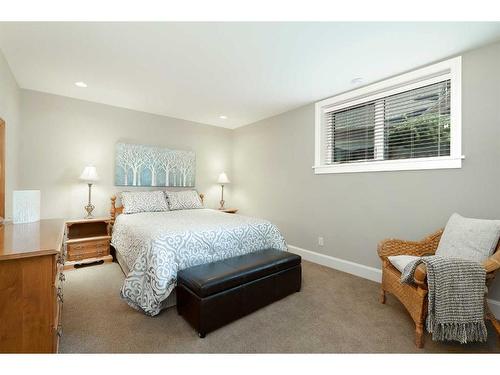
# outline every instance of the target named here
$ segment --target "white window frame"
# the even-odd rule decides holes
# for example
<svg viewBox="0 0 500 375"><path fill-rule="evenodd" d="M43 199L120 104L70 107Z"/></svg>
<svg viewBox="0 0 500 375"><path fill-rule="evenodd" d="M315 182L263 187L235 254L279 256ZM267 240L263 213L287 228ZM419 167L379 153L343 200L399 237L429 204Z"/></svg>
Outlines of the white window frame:
<svg viewBox="0 0 500 375"><path fill-rule="evenodd" d="M461 56L441 62L342 94L315 103L315 163L313 167L315 174L384 171L419 170L434 169L461 168L462 164L461 117ZM445 156L409 159L387 160L380 160L380 153L376 153L375 160L347 163L326 164L324 160L326 155L324 138L325 133L325 113L335 111L373 101L381 98L450 79L451 83L450 110L450 156ZM379 145L375 145L376 152Z"/></svg>

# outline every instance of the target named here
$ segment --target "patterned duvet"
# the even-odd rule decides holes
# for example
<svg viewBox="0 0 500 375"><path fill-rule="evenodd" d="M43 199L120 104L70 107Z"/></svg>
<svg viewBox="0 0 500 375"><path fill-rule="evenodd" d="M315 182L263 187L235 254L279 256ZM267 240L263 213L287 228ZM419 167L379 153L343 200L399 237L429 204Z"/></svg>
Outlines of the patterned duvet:
<svg viewBox="0 0 500 375"><path fill-rule="evenodd" d="M268 248L287 250L286 243L276 226L266 220L238 215L229 214L209 209L193 209L176 211L123 214L118 216L113 228L112 244L123 258L130 270L121 289L121 296L129 305L149 315L157 315L163 307L165 301L175 287L178 270Z"/></svg>

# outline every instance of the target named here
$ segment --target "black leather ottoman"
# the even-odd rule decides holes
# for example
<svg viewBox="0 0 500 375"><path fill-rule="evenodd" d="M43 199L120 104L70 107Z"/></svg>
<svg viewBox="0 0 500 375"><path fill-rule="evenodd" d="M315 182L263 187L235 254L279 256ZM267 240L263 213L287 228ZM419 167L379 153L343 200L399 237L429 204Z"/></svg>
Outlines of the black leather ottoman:
<svg viewBox="0 0 500 375"><path fill-rule="evenodd" d="M177 287L177 310L197 331L200 337L205 337L205 334L290 294L300 291L301 285L301 257L291 253L272 249L268 249L212 263L192 267L178 272Z"/></svg>

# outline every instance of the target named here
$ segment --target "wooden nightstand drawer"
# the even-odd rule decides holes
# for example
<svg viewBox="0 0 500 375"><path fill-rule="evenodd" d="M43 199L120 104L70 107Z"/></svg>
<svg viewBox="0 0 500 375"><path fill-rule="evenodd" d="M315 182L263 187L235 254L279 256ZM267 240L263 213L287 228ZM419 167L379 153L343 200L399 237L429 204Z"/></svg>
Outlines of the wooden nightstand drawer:
<svg viewBox="0 0 500 375"><path fill-rule="evenodd" d="M68 243L68 253L70 253L76 251L88 251L92 249L95 250L107 250L109 247L109 239L105 238L107 239L93 240L82 241L78 242Z"/></svg>
<svg viewBox="0 0 500 375"><path fill-rule="evenodd" d="M80 260L88 258L100 257L102 256L109 255L109 239L103 239L105 240L85 241L73 243L68 243L68 256L67 258L69 261Z"/></svg>

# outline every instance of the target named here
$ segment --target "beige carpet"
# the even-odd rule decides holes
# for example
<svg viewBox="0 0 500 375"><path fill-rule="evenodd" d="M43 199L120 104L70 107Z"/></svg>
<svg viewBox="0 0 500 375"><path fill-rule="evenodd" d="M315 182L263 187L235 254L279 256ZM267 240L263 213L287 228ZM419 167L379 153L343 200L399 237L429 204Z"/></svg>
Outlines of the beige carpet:
<svg viewBox="0 0 500 375"><path fill-rule="evenodd" d="M427 334L425 349L419 350L414 347L414 325L404 309L394 297L388 296L386 306L378 303L379 284L308 262L303 263L303 287L301 291L207 335L204 339L198 338L197 334L176 312L175 308L164 311L156 317L148 317L132 309L119 298L119 291L124 277L117 263L89 267L66 272L67 280L64 287L63 334L60 346L61 353L147 352L214 353L285 353L304 352L308 353L437 352L497 352L496 341L492 328L488 325L489 337L488 343L464 345L434 343Z"/></svg>

